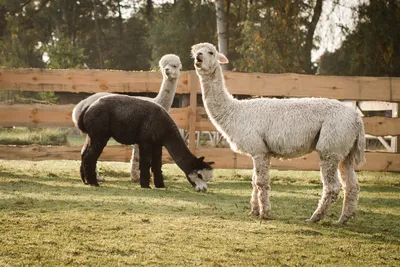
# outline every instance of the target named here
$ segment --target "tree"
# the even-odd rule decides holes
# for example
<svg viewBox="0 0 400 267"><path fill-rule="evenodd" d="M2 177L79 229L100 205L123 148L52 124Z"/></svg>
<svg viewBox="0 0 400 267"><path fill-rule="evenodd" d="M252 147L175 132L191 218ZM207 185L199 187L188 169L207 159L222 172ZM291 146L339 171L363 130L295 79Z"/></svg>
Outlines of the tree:
<svg viewBox="0 0 400 267"><path fill-rule="evenodd" d="M217 26L218 44L218 48L219 52L227 56L228 56L228 36L227 27L226 22L227 24L224 8L224 0L216 0L215 2L216 10ZM228 68L228 65L223 65L221 66L224 70Z"/></svg>
<svg viewBox="0 0 400 267"><path fill-rule="evenodd" d="M316 4L315 4L311 21L306 23L307 33L306 32L305 43L303 49L304 56L303 63L303 69L305 72L310 74L314 72L312 65L311 58L312 48L313 50L314 44L313 46L314 40L314 35L317 24L320 19L322 11L323 0L316 0Z"/></svg>
<svg viewBox="0 0 400 267"><path fill-rule="evenodd" d="M345 75L370 76L393 76L400 77L400 31L397 29L400 24L400 1L396 0L381 1L377 0L372 0L368 3L364 3L359 6L357 13L355 30L348 35L346 39L338 50L332 53L325 53L321 58L319 72L322 74Z"/></svg>
<svg viewBox="0 0 400 267"><path fill-rule="evenodd" d="M301 1L296 1L287 0L283 1L262 1L253 4L247 13L248 18L244 22L240 23L240 29L241 35L240 42L236 43L236 50L240 56L234 62L234 67L241 71L252 71L276 73L289 72L305 72L304 65L305 55L304 50L308 21L312 10L310 5Z"/></svg>
<svg viewBox="0 0 400 267"><path fill-rule="evenodd" d="M155 14L153 22L149 30L149 42L152 46L151 64L154 69L157 65L159 60L164 54L171 53L177 54L180 58L184 69L193 69L193 61L190 56L190 49L193 44L200 42L210 42L215 43L216 39L216 26L215 7L212 3L204 2L200 0L191 1L189 0L177 0L174 4L167 3L162 5L154 10Z"/></svg>

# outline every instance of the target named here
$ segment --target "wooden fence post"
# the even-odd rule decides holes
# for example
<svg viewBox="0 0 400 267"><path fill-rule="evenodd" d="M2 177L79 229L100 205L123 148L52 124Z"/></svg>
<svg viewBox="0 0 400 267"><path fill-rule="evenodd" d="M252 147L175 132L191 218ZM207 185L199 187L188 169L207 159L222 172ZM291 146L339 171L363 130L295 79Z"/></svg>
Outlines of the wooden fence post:
<svg viewBox="0 0 400 267"><path fill-rule="evenodd" d="M391 142L392 152L398 153L399 151L400 153L400 136L393 136ZM400 103L394 103L392 106L392 117L394 118L400 117Z"/></svg>
<svg viewBox="0 0 400 267"><path fill-rule="evenodd" d="M195 139L196 131L196 119L197 97L197 87L195 83L197 79L195 71L190 71L188 74L188 88L190 92L190 102L189 123L189 149L190 149L192 153L194 153L196 148L196 142L195 144L196 138Z"/></svg>

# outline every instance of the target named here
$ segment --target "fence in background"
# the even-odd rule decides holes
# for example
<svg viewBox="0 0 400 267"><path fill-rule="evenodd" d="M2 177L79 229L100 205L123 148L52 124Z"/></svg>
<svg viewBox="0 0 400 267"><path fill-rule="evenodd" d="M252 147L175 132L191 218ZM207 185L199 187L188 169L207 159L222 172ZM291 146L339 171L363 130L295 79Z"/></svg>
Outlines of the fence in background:
<svg viewBox="0 0 400 267"><path fill-rule="evenodd" d="M391 106L393 117L376 116L363 118L367 136L385 140L391 152L374 152L370 151L366 152L367 162L361 170L382 171L400 171L400 146L396 136L400 136L400 119L398 115L399 108L396 102L400 102L400 78L378 77L348 77L282 74L240 73L228 71L224 73L229 92L236 95L248 95L264 97L323 97L344 100L354 100L355 106L362 111L366 101L384 101ZM18 90L29 91L83 92L91 93L104 92L158 92L162 78L160 72L139 72L92 70L61 70L0 68L0 91ZM203 107L197 107L197 96L200 92L200 85L195 71L186 71L181 73L176 94L190 94L189 106L170 110L170 115L179 127L186 130L189 136L189 148L195 154L216 162L215 168L253 168L250 157L234 153L228 148L196 148L196 131L216 131L215 127L210 123ZM5 127L15 126L34 127L73 127L71 116L73 105L17 104L0 104L0 126ZM55 159L80 160L80 146L33 146L0 146L0 159L50 160ZM279 169L306 170L319 170L317 153L312 153L304 158L281 161L276 159L272 161L272 168ZM129 161L131 153L131 146L107 146L99 159L114 161ZM164 151L163 158L164 162L171 162L168 152Z"/></svg>

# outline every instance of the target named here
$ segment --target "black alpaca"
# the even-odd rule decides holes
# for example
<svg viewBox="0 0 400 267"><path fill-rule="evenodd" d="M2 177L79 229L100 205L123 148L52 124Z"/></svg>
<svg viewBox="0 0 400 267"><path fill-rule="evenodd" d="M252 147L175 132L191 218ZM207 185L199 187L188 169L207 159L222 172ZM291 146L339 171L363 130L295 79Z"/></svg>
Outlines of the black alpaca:
<svg viewBox="0 0 400 267"><path fill-rule="evenodd" d="M77 122L77 127L89 136L89 141L82 151L81 175L82 181L86 184L98 186L96 175L96 167L97 161L108 141L112 137L118 142L124 144L138 144L141 152L139 165L140 173L140 184L142 188L150 188L150 166L154 176L154 185L158 188L165 187L161 169L162 165L162 146L166 147L175 163L184 171L188 180L197 191L205 191L207 187L207 181L212 178L212 169L209 163L204 162L204 157L196 158L189 150L180 135L177 127L165 109L159 105L152 102L125 95L107 95L100 98L84 109Z"/></svg>

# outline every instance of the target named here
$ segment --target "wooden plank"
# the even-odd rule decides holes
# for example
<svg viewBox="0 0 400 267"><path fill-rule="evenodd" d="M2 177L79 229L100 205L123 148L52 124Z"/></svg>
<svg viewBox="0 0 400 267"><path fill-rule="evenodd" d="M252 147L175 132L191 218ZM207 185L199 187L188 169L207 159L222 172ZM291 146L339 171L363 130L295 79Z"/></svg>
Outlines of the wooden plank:
<svg viewBox="0 0 400 267"><path fill-rule="evenodd" d="M382 111L391 110L393 109L393 105L395 105L395 103L390 102L372 101L360 101L359 104L358 104L362 111Z"/></svg>
<svg viewBox="0 0 400 267"><path fill-rule="evenodd" d="M155 72L131 71L96 70L74 69L53 70L51 69L22 69L0 68L0 91L9 90L36 91L79 92L97 93L98 92L151 92L158 93L162 80L162 75L159 71ZM189 93L187 89L187 72L182 72L178 83L177 90L177 94Z"/></svg>
<svg viewBox="0 0 400 267"><path fill-rule="evenodd" d="M393 136L391 140L391 148L392 152L400 152L400 134L397 134L397 136ZM392 117L397 118L399 118L400 110L400 103L394 103L392 107Z"/></svg>
<svg viewBox="0 0 400 267"><path fill-rule="evenodd" d="M18 104L12 105L4 104L0 104L0 127L10 127L14 126L19 127L29 127L33 128L38 127L74 127L72 120L72 111L75 105L54 105L32 104ZM188 123L190 108L186 107L187 108L174 108L170 109L169 114L178 126L183 129L188 129Z"/></svg>
<svg viewBox="0 0 400 267"><path fill-rule="evenodd" d="M72 111L75 105L55 105L33 104L15 104L17 105L0 104L0 126L5 127L13 127L11 126L21 127L74 127L72 120Z"/></svg>
<svg viewBox="0 0 400 267"><path fill-rule="evenodd" d="M377 116L373 116L375 117L363 117L363 120L366 133L375 136L399 135L400 135L400 118L393 118Z"/></svg>
<svg viewBox="0 0 400 267"><path fill-rule="evenodd" d="M367 100L397 102L400 101L400 78L378 77L361 77L339 76L304 75L291 73L285 74L246 73L226 71L224 73L228 90L232 94L243 94L260 96L293 97L320 97L337 99L342 100Z"/></svg>
<svg viewBox="0 0 400 267"><path fill-rule="evenodd" d="M47 160L80 160L80 156L81 146L36 146L0 146L0 159L7 160L30 160L34 161ZM229 148L200 148L195 150L196 156L205 156L207 161L215 161L214 167L218 169L253 169L251 158L247 156L233 153ZM367 171L400 171L400 153L371 152L366 152L367 161L360 170ZM273 159L271 163L271 168L281 170L319 170L318 155L314 152L303 158L288 160L283 160ZM132 150L131 146L109 146L105 148L99 160L108 161L118 161L129 162ZM171 163L172 159L164 148L163 153L163 163Z"/></svg>
<svg viewBox="0 0 400 267"><path fill-rule="evenodd" d="M225 71L224 74L228 90L231 94L239 94L260 96L285 97L323 97L344 100L364 100L400 102L400 78L380 77L321 76L320 75L284 74L244 73ZM0 68L0 90L50 91L73 92L158 92L162 78L160 72L144 72L71 69L67 70L31 69L20 69ZM177 93L189 93L188 84L188 76L195 71L181 72ZM196 74L193 83L197 92L200 92L200 85Z"/></svg>
<svg viewBox="0 0 400 267"><path fill-rule="evenodd" d="M14 105L0 104L0 126L5 127L19 126L22 127L74 127L71 117L73 105L53 105L31 104L18 104ZM375 136L400 135L400 118L374 117L363 117L366 133ZM170 115L178 126L183 129L189 130L189 115L192 111L190 106L185 108L174 108L170 110ZM216 129L208 119L205 109L201 107L196 108L195 127L195 131L216 131Z"/></svg>
<svg viewBox="0 0 400 267"><path fill-rule="evenodd" d="M374 117L363 117L364 124L366 133L375 136L400 135L400 118L379 117L378 116ZM216 131L216 129L212 123L207 119L202 118L198 117L196 124L196 131ZM202 110L198 110L199 113L203 112Z"/></svg>

